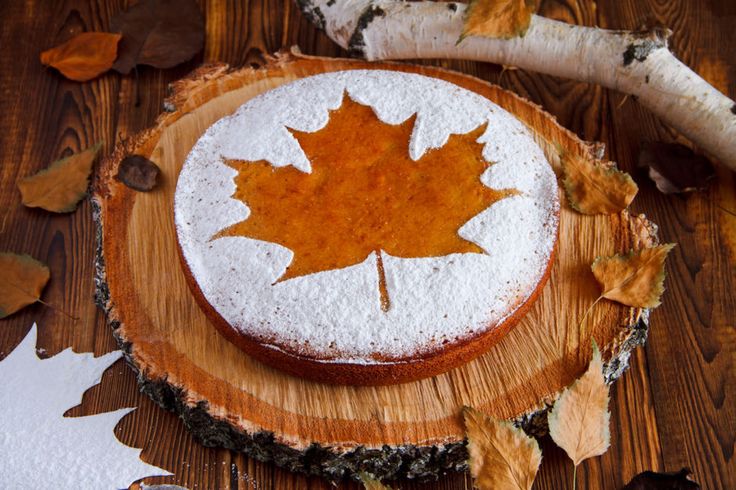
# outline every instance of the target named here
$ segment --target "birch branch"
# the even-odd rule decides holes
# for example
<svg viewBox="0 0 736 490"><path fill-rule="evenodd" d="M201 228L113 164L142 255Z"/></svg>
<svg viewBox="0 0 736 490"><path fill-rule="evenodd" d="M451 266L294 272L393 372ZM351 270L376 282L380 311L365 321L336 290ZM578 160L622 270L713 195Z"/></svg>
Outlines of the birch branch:
<svg viewBox="0 0 736 490"><path fill-rule="evenodd" d="M526 36L509 39L494 39L470 36L458 43L462 29L466 6L462 4L430 1L406 2L398 0L296 0L305 15L335 42L355 55L371 60L439 58L463 59L490 62L600 85L636 97L639 102L710 155L736 172L736 103L712 86L675 57L668 48L669 29L655 29L645 32L615 31L569 24L534 15Z"/></svg>

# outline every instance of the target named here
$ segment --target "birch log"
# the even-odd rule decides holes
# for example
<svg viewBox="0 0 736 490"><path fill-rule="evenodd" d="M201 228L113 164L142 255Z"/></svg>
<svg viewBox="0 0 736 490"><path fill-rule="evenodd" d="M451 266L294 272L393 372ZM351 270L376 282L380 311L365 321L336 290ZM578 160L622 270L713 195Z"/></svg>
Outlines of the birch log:
<svg viewBox="0 0 736 490"><path fill-rule="evenodd" d="M465 4L427 1L409 2L394 0L296 0L304 14L334 41L353 54L371 60L438 58L464 59L491 62L585 82L592 82L633 96L665 122L688 138L704 151L736 172L736 104L676 58L668 48L669 30L658 28L643 32L617 31L569 24L533 15L528 31L523 37L500 39L470 36L458 43L461 34L466 8Z"/></svg>

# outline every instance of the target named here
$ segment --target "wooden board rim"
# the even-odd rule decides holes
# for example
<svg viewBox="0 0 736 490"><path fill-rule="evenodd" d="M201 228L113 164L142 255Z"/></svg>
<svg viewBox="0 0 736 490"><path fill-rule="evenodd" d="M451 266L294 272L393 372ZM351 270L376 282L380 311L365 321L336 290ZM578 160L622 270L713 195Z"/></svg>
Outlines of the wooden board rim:
<svg viewBox="0 0 736 490"><path fill-rule="evenodd" d="M96 221L98 225L98 251L97 272L98 302L106 312L129 362L139 374L138 378L144 390L163 406L178 411L195 433L207 443L248 451L257 455L261 452L268 453L267 459L281 459L297 469L313 472L304 456L309 452L327 451L325 458L337 458L343 465L335 464L332 468L341 468L350 473L348 461L352 461L358 453L364 453L362 460L379 459L384 462L419 447L440 446L435 458L424 466L430 475L451 467L458 469L464 466L465 453L462 440L426 440L419 444L392 445L389 450L377 449L365 453L360 444L330 445L329 449L311 441L298 441L258 429L257 425L234 427L216 414L197 396L167 382L166 376L157 375L144 367L134 355L120 323L114 300L110 296L105 269L103 243L104 203L107 190L103 177L108 177L122 156L138 148L138 144L155 134L155 130L151 129L118 146L113 154L103 162L100 178L96 182L93 200ZM162 127L187 114L189 106L200 101L201 92L195 91L182 98L184 88L204 79L206 83L220 83L218 77L232 73L225 65L212 65L196 71L188 78L174 84L172 97L166 101L169 112L157 119L156 128ZM608 346L611 359L607 365L607 375L611 380L622 373L629 351L646 339L646 315L632 312L631 318L635 320L616 345ZM544 411L550 400L542 400L533 409L516 417L519 423L532 432L540 432L544 426ZM274 67L304 59L323 60L293 53L276 55L270 62ZM581 142L576 151L589 155L597 151L595 146ZM329 467L322 460L320 472L330 474ZM569 133L572 140L580 141L565 129L558 126L557 130ZM425 70L440 72L441 69L421 67ZM423 470L417 470L416 476L421 476ZM541 112L539 107L525 102ZM396 64L397 68L411 65ZM340 60L345 63L363 63ZM209 430L217 425L218 431ZM457 456L454 460L449 455ZM458 76L469 76L452 73Z"/></svg>

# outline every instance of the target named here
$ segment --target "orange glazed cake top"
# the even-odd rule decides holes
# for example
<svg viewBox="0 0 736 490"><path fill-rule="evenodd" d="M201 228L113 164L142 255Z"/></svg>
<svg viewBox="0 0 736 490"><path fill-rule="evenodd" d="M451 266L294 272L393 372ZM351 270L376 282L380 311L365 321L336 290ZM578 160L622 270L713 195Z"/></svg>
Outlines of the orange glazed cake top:
<svg viewBox="0 0 736 490"><path fill-rule="evenodd" d="M259 95L210 127L192 149L180 173L175 196L175 220L181 253L190 274L209 305L232 327L269 348L324 362L367 364L393 363L428 355L499 326L529 298L543 278L555 246L559 200L555 174L526 128L514 117L484 97L445 81L416 74L379 70L349 70L304 78Z"/></svg>

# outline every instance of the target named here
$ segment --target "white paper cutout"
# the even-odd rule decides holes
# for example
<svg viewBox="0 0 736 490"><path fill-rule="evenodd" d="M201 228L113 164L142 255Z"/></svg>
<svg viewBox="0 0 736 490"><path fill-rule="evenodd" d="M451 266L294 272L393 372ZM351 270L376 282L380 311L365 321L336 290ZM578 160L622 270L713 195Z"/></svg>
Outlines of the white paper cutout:
<svg viewBox="0 0 736 490"><path fill-rule="evenodd" d="M99 383L103 372L123 354L118 351L95 358L92 353L76 354L69 348L45 360L39 359L36 353L37 328L35 323L27 336L0 364L0 488L17 489L50 489L69 488L112 489L128 488L135 481L148 476L164 476L172 474L162 469L143 462L139 457L141 450L125 446L115 437L113 430L121 418L134 409L129 408L83 417L63 417L64 413L81 402L83 393L92 386Z"/></svg>

